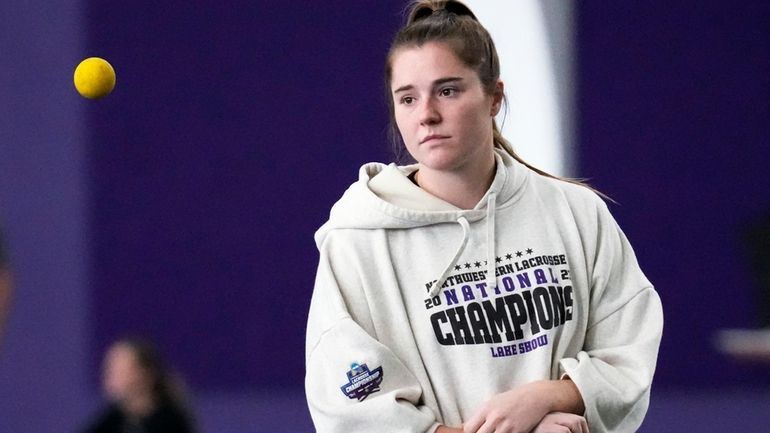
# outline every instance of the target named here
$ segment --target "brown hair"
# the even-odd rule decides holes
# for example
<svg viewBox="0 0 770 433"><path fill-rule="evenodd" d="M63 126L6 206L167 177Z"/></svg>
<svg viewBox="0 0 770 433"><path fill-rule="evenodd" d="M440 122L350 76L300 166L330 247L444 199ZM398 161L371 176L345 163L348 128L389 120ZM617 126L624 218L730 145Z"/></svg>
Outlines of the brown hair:
<svg viewBox="0 0 770 433"><path fill-rule="evenodd" d="M134 355L138 365L142 369L151 377L152 385L152 394L158 403L172 405L189 419L191 418L187 405L184 382L178 374L167 366L156 347L150 341L137 337L125 337L115 342L112 346L122 346L128 348Z"/></svg>
<svg viewBox="0 0 770 433"><path fill-rule="evenodd" d="M409 5L406 23L395 36L387 56L385 71L385 85L390 116L390 128L389 133L397 159L404 160L405 148L395 121L394 104L390 89L392 77L392 63L395 52L402 47L420 47L429 42L441 42L449 45L460 60L468 67L476 71L484 89L489 94L495 92L500 76L500 62L494 43L490 35L467 6L457 0L416 0ZM495 147L501 149L518 161L537 173L544 176L586 186L582 181L552 175L529 164L516 154L511 145L502 135L495 121L493 119L493 142Z"/></svg>

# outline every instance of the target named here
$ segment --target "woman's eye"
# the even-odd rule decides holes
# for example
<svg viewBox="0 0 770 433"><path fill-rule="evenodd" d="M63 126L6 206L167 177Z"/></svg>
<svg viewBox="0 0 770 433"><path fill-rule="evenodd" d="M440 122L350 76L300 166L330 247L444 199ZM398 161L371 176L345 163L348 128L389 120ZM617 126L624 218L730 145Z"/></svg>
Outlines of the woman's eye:
<svg viewBox="0 0 770 433"><path fill-rule="evenodd" d="M414 102L414 98L409 96L404 96L406 97L401 98L401 103L406 105L410 105Z"/></svg>
<svg viewBox="0 0 770 433"><path fill-rule="evenodd" d="M444 88L440 90L440 95L443 96L453 96L456 92L457 90L453 88Z"/></svg>

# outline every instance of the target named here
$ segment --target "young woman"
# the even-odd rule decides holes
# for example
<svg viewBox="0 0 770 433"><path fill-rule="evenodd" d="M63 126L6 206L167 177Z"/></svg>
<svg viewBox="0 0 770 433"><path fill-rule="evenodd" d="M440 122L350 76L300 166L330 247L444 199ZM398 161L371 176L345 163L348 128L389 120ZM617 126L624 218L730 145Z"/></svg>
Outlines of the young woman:
<svg viewBox="0 0 770 433"><path fill-rule="evenodd" d="M308 320L306 393L317 432L588 432L635 432L646 412L662 327L662 311L658 295L640 270L629 243L596 193L584 185L550 176L525 164L501 137L494 121L503 101L503 85L499 78L499 62L492 39L468 8L456 1L421 1L413 4L407 24L396 36L387 59L386 80L390 92L391 114L404 145L416 164L403 166L372 163L362 166L358 179L332 208L329 220L315 235L321 258Z"/></svg>
<svg viewBox="0 0 770 433"><path fill-rule="evenodd" d="M180 399L178 386L165 367L156 350L147 343L139 340L125 339L114 343L108 350L104 358L103 373L103 386L110 405L84 432L89 433L120 433L131 432L154 433L190 433L194 431L191 420Z"/></svg>

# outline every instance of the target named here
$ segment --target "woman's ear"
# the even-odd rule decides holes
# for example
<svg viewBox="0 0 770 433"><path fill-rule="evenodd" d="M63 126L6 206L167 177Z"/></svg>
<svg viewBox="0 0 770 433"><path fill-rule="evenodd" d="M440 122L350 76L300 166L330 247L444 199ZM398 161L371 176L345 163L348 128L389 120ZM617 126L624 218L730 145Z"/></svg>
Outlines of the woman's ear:
<svg viewBox="0 0 770 433"><path fill-rule="evenodd" d="M496 116L499 112L501 108L504 97L504 83L499 79L495 85L493 93L492 107L491 112L491 116Z"/></svg>

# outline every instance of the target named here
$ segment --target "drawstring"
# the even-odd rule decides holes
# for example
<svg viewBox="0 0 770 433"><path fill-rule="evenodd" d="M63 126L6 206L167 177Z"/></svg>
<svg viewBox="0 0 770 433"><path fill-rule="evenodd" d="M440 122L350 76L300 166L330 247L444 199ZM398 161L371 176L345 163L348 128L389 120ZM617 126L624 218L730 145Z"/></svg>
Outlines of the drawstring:
<svg viewBox="0 0 770 433"><path fill-rule="evenodd" d="M490 191L487 201L487 272L485 280L487 285L488 290L493 290L496 285L495 264L496 264L495 247L495 224L496 202L496 194ZM463 230L463 238L454 255L443 271L440 276L431 287L428 296L433 297L437 295L441 287L464 250L469 238L470 228L468 221L465 217L460 217L457 221L461 226Z"/></svg>
<svg viewBox="0 0 770 433"><path fill-rule="evenodd" d="M465 217L461 217L456 221L462 226L463 232L463 236L462 241L453 257L444 270L441 275L431 287L428 296L432 298L438 294L440 288L450 272L455 265L457 260L464 249L468 241L470 229L468 221Z"/></svg>
<svg viewBox="0 0 770 433"><path fill-rule="evenodd" d="M496 203L496 195L494 192L490 192L488 196L487 205L487 273L486 278L487 290L492 291L496 286L496 280L497 282L495 271L496 264L495 245L495 225Z"/></svg>

